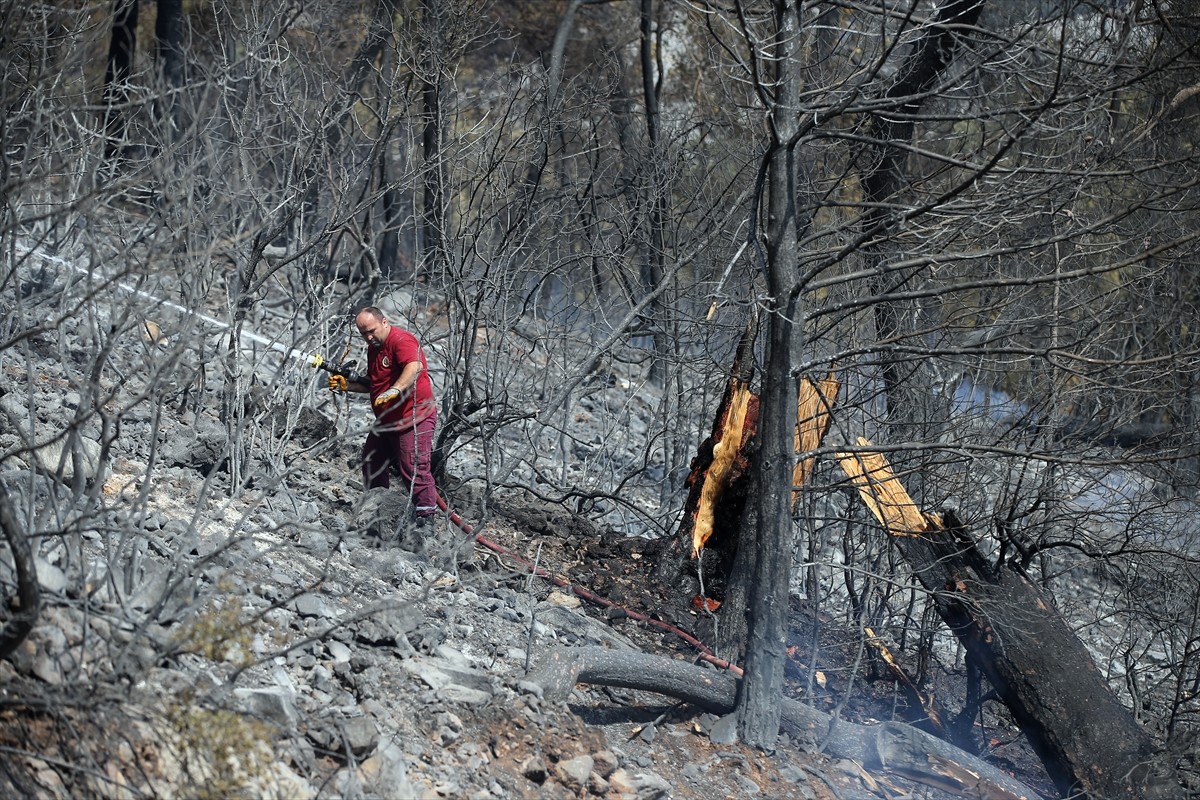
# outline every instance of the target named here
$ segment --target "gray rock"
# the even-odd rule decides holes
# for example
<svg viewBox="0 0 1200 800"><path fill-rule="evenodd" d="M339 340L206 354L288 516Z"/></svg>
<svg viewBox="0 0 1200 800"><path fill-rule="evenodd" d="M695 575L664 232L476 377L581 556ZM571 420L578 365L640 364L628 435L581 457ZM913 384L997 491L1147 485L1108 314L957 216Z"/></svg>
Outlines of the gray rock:
<svg viewBox="0 0 1200 800"><path fill-rule="evenodd" d="M761 787L755 782L743 775L739 774L734 776L735 782L739 785L746 794L750 796L755 796L761 793Z"/></svg>
<svg viewBox="0 0 1200 800"><path fill-rule="evenodd" d="M639 800L653 800L668 797L672 789L670 782L656 773L650 771L634 774L634 787Z"/></svg>
<svg viewBox="0 0 1200 800"><path fill-rule="evenodd" d="M61 657L52 656L44 651L39 651L33 658L31 669L32 674L48 684L56 686L64 682L64 671Z"/></svg>
<svg viewBox="0 0 1200 800"><path fill-rule="evenodd" d="M23 442L35 445L32 450L20 453L18 457L32 468L69 483L74 479L77 465L83 478L87 481L102 479L104 471L101 461L101 447L98 441L72 430L63 436L61 430L49 425L38 424L33 421L26 405L13 392L0 397L0 416L4 417L10 428L20 436Z"/></svg>
<svg viewBox="0 0 1200 800"><path fill-rule="evenodd" d="M324 599L311 593L306 593L296 598L292 603L292 609L303 618L333 619L336 615L328 606Z"/></svg>
<svg viewBox="0 0 1200 800"><path fill-rule="evenodd" d="M325 647L330 657L337 663L344 663L349 662L352 654L351 649L341 642L332 640L325 642Z"/></svg>
<svg viewBox="0 0 1200 800"><path fill-rule="evenodd" d="M631 774L623 769L616 769L609 778L609 783L613 791L620 795L636 797L640 800L655 800L669 796L672 788L670 783L655 773L648 771Z"/></svg>
<svg viewBox="0 0 1200 800"><path fill-rule="evenodd" d="M459 650L443 643L434 648L433 655L459 668L470 669L474 666L474 661Z"/></svg>
<svg viewBox="0 0 1200 800"><path fill-rule="evenodd" d="M558 762L554 768L555 774L567 787L578 790L588 787L588 780L594 766L594 761L592 757L587 755L583 755Z"/></svg>
<svg viewBox="0 0 1200 800"><path fill-rule="evenodd" d="M67 587L68 581L64 572L56 566L47 562L39 557L35 557L35 570L39 584L44 591L54 594L62 594Z"/></svg>
<svg viewBox="0 0 1200 800"><path fill-rule="evenodd" d="M359 621L354 627L355 638L361 642L377 646L395 645L408 648L407 635L417 630L424 620L424 614L416 604L406 601L388 600L377 605L371 615Z"/></svg>
<svg viewBox="0 0 1200 800"><path fill-rule="evenodd" d="M257 688L238 688L234 690L234 695L238 700L241 707L248 713L258 718L272 722L289 731L295 728L298 717L295 693L289 689L280 686Z"/></svg>
<svg viewBox="0 0 1200 800"><path fill-rule="evenodd" d="M379 742L379 731L374 721L366 716L356 716L341 721L338 726L345 746L356 759L361 759L374 752Z"/></svg>
<svg viewBox="0 0 1200 800"><path fill-rule="evenodd" d="M332 549L332 544L326 533L322 531L305 528L300 531L297 538L297 544L301 549L318 556L325 556L329 555Z"/></svg>
<svg viewBox="0 0 1200 800"><path fill-rule="evenodd" d="M737 741L737 720L735 714L729 714L717 720L711 727L708 733L710 741L716 744L728 745L733 744Z"/></svg>
<svg viewBox="0 0 1200 800"><path fill-rule="evenodd" d="M608 778L620 765L619 757L609 749L603 749L592 754L594 762L594 770L604 778Z"/></svg>
<svg viewBox="0 0 1200 800"><path fill-rule="evenodd" d="M436 692L437 696L447 701L472 705L484 704L491 699L493 692L490 676L477 670L460 668L441 659L418 655L403 662L404 669L421 680Z"/></svg>
<svg viewBox="0 0 1200 800"><path fill-rule="evenodd" d="M626 637L604 624L577 611L543 601L536 608L536 618L541 623L563 633L568 633L577 638L613 649L622 649L635 650L636 646Z"/></svg>
<svg viewBox="0 0 1200 800"><path fill-rule="evenodd" d="M786 764L779 768L779 773L782 778L792 783L807 783L808 777L804 770L791 764Z"/></svg>
<svg viewBox="0 0 1200 800"><path fill-rule="evenodd" d="M379 797L394 797L399 798L416 797L417 793L407 777L407 761L403 749L393 740L389 738L381 743L374 753L361 764L359 771L368 792Z"/></svg>
<svg viewBox="0 0 1200 800"><path fill-rule="evenodd" d="M165 465L191 469L206 474L226 463L229 455L228 433L220 426L201 416L194 428L179 428L160 449L161 457Z"/></svg>
<svg viewBox="0 0 1200 800"><path fill-rule="evenodd" d="M391 489L375 488L365 492L360 496L353 509L353 515L356 529L386 542L402 539L401 535L404 529L411 527L410 520L412 514L409 493ZM409 540L407 549L415 549Z"/></svg>

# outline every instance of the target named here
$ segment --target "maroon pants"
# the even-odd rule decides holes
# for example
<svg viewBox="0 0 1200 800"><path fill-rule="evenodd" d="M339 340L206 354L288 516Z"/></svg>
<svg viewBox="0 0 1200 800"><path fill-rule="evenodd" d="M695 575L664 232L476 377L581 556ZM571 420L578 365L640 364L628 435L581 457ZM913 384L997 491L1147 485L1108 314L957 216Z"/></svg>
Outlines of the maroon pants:
<svg viewBox="0 0 1200 800"><path fill-rule="evenodd" d="M412 503L417 516L429 516L437 511L437 494L431 471L431 453L436 420L436 411L407 430L393 431L383 427L368 434L362 450L362 471L364 487L369 488L390 487L390 468L394 465L410 490Z"/></svg>

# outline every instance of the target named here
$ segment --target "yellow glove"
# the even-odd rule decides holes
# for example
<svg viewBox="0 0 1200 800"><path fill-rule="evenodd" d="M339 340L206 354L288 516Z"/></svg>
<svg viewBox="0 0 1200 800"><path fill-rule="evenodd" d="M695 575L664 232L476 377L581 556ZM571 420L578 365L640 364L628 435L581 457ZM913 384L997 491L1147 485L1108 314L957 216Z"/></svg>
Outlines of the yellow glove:
<svg viewBox="0 0 1200 800"><path fill-rule="evenodd" d="M386 405L394 401L400 397L402 393L399 389L392 387L380 394L374 401L373 405L377 407Z"/></svg>
<svg viewBox="0 0 1200 800"><path fill-rule="evenodd" d="M346 376L338 374L331 374L328 379L328 384L330 391L339 392L344 392L348 391L348 381Z"/></svg>

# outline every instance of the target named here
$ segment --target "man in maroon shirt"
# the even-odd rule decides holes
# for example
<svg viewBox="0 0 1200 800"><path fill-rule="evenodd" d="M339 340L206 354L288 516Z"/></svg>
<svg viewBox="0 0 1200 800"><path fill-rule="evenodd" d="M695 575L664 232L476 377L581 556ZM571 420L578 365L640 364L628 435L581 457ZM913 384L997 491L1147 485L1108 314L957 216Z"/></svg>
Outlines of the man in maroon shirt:
<svg viewBox="0 0 1200 800"><path fill-rule="evenodd" d="M437 494L431 471L431 450L437 416L435 399L424 353L416 337L411 333L390 323L379 308L370 305L356 315L356 326L368 345L367 375L363 378L330 375L329 388L335 391L369 393L377 423L368 435L362 451L362 473L365 488L386 487L390 485L390 469L394 464L409 488L415 513L419 521L432 517L437 512Z"/></svg>

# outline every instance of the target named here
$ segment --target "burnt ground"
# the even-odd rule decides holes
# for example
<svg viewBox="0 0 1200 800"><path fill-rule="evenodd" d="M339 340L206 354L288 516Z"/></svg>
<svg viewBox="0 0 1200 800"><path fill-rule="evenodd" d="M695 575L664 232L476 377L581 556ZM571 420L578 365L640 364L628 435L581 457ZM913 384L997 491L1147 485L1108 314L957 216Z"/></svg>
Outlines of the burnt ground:
<svg viewBox="0 0 1200 800"><path fill-rule="evenodd" d="M713 721L696 709L653 693L580 685L574 694L560 735L565 738L594 736L597 730L663 775L703 776L704 780L676 782L671 797L689 798L737 796L753 782L766 797L883 797L950 797L954 795L893 776L867 774L860 765L801 750L784 734L775 753L768 754L739 744L714 745L706 734ZM494 505L495 515L482 537L555 575L560 581L593 592L622 607L665 622L705 642L712 641L713 622L686 597L652 577L664 543L606 533L585 520L536 499L509 497ZM823 613L815 615L805 602L793 596L786 683L787 695L857 723L898 719L930 731L927 717L912 701L902 686L862 642L862 636ZM1049 798L1055 795L1054 787L1027 743L996 702L985 705L986 729L977 722L973 732L979 755ZM678 659L695 659L696 648L680 636L585 599L579 610L611 627L647 652ZM965 675L935 669L926 689L946 707L959 709L965 689ZM544 595L563 591L554 581L534 580ZM492 564L514 566L503 554L487 557ZM729 794L713 793L717 787L734 788Z"/></svg>
<svg viewBox="0 0 1200 800"><path fill-rule="evenodd" d="M0 661L0 793L41 798L245 797L419 800L594 797L621 800L737 798L947 798L953 795L805 748L783 735L771 754L731 741L728 722L659 694L580 684L565 703L553 703L522 686L523 676L553 649L619 636L643 652L693 662L698 652L685 638L625 613L666 621L688 635L710 642L712 621L680 587L652 580L663 542L620 536L524 492L498 493L470 523L489 546L476 544L474 565L448 574L393 541L378 541L355 524L355 499L362 493L346 480L349 447L296 467L296 488L320 510L320 525L278 524L291 506L273 505L274 526L248 538L233 535L245 510L239 501L211 512L212 528L180 540L172 523L193 513L192 467L169 467L150 496L157 520L145 574L160 577L180 552L199 556L194 599L131 627L127 609L96 594L85 603L67 587L47 594L37 629L10 661ZM906 719L910 709L895 681L877 676L855 632L794 603L787 693L851 721ZM984 737L991 760L1047 795L1054 794L1015 729L995 718ZM130 457L118 459L106 486L119 499L145 467ZM962 678L945 673L933 688L953 708ZM480 508L479 498L462 491L451 495L456 509ZM529 576L534 562L555 579ZM579 601L592 592L606 604ZM579 619L593 627L578 636Z"/></svg>

